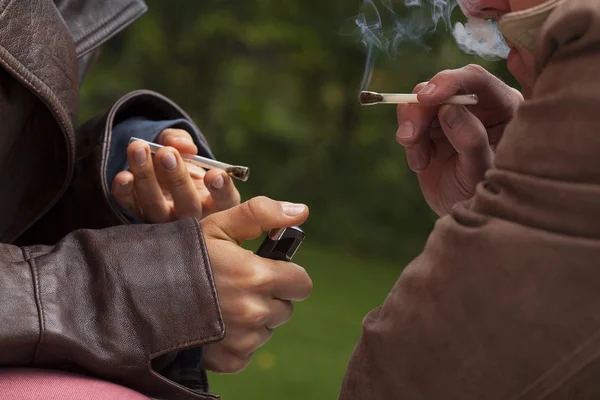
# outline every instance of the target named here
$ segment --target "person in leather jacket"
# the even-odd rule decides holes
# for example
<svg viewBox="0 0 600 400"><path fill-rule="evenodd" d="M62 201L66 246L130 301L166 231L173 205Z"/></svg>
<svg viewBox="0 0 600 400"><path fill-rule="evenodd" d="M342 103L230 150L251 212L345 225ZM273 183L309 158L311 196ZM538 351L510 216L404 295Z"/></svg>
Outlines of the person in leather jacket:
<svg viewBox="0 0 600 400"><path fill-rule="evenodd" d="M293 309L291 301L301 301L309 295L313 285L305 270L298 265L263 259L240 247L242 242L272 228L301 224L308 216L308 207L259 197L240 204L239 194L228 176L219 170L204 174L191 183L200 189L195 204L177 221L148 225L119 205L111 193L111 186L127 188L114 177L127 166L127 144L133 135L172 146L178 157L166 157L164 185L176 195L182 187L172 163L182 166L179 151L214 157L202 133L187 114L172 101L155 92L139 90L117 99L107 112L76 128L78 91L101 45L147 11L142 0L5 0L0 2L0 263L0 372L16 368L69 371L125 386L150 397L169 399L215 399L208 386L206 369L228 374L242 370L249 362L255 349L267 341L275 328L290 319ZM153 162L148 152L142 164Z"/></svg>

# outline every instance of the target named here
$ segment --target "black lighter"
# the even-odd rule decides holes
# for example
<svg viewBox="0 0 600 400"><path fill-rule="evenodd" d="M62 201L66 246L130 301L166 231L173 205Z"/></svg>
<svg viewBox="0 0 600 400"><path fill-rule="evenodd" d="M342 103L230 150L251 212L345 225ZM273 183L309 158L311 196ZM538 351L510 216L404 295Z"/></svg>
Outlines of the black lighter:
<svg viewBox="0 0 600 400"><path fill-rule="evenodd" d="M279 228L269 231L267 235L258 249L256 254L262 257L275 260L290 261L304 239L305 233L297 226L285 228Z"/></svg>

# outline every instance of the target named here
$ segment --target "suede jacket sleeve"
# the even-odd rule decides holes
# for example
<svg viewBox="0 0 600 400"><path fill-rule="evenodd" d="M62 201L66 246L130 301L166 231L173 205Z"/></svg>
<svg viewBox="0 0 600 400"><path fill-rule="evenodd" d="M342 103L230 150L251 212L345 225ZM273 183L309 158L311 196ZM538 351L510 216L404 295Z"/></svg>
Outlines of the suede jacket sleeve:
<svg viewBox="0 0 600 400"><path fill-rule="evenodd" d="M457 206L451 214L438 221L421 255L405 269L383 305L370 313L364 320L361 337L352 356L340 395L343 400L505 399L534 400L600 399L600 200L600 77L600 0L567 0L556 10L545 24L538 47L539 71L531 98L526 101L506 130L497 150L496 167L490 170L471 201Z"/></svg>

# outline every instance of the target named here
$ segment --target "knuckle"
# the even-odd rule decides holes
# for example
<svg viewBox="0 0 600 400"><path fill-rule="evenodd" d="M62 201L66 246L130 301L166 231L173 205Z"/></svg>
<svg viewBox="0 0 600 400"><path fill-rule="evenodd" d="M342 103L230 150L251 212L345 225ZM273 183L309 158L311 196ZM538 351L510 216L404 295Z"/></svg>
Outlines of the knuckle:
<svg viewBox="0 0 600 400"><path fill-rule="evenodd" d="M244 357L241 357L237 355L231 355L223 360L223 362L218 366L219 370L218 372L222 373L235 374L240 372L245 369L248 364L249 364L250 360Z"/></svg>
<svg viewBox="0 0 600 400"><path fill-rule="evenodd" d="M273 273L267 268L261 265L254 265L248 268L248 273L244 281L245 287L253 292L258 292L262 293L268 291L273 281Z"/></svg>
<svg viewBox="0 0 600 400"><path fill-rule="evenodd" d="M168 185L172 188L176 189L181 188L186 186L188 182L188 175L180 171L178 171L169 175L168 180Z"/></svg>
<svg viewBox="0 0 600 400"><path fill-rule="evenodd" d="M163 219L164 215L168 214L164 203L158 200L147 200L142 203L141 207L145 214L150 218L154 220Z"/></svg>
<svg viewBox="0 0 600 400"><path fill-rule="evenodd" d="M446 69L439 72L433 77L431 81L443 81L448 79L452 79L454 75L454 73L453 71L449 69Z"/></svg>
<svg viewBox="0 0 600 400"><path fill-rule="evenodd" d="M143 183L151 180L155 178L155 176L154 171L147 167L148 166L144 166L132 171L134 176L135 181L139 183Z"/></svg>
<svg viewBox="0 0 600 400"><path fill-rule="evenodd" d="M232 352L237 356L242 359L246 359L248 357L261 346L262 342L260 335L255 332L253 332L245 337L232 343L232 346L230 350Z"/></svg>
<svg viewBox="0 0 600 400"><path fill-rule="evenodd" d="M461 69L469 73L483 76L487 77L487 76L491 75L485 68L480 65L476 64L469 64L464 67Z"/></svg>
<svg viewBox="0 0 600 400"><path fill-rule="evenodd" d="M461 150L467 153L474 153L479 152L486 148L489 144L486 136L480 132L477 131L477 128L469 124L462 124L456 128L456 136L463 139L461 145Z"/></svg>
<svg viewBox="0 0 600 400"><path fill-rule="evenodd" d="M236 357L233 362L231 368L232 372L234 373L238 373L242 371L250 364L252 358L252 354L248 356L242 357Z"/></svg>
<svg viewBox="0 0 600 400"><path fill-rule="evenodd" d="M216 219L220 217L216 214L212 214L204 218L200 221L200 225L203 233L206 236L212 236L212 232L216 223L215 220Z"/></svg>
<svg viewBox="0 0 600 400"><path fill-rule="evenodd" d="M501 81L494 76L482 66L475 64L470 64L460 69L467 75L472 77L463 79L464 81L479 82L474 84L475 86L479 86L485 90L489 89L489 88L495 84L501 83ZM469 86L473 86L472 82Z"/></svg>
<svg viewBox="0 0 600 400"><path fill-rule="evenodd" d="M241 315L242 323L247 326L251 327L255 327L260 326L264 324L268 316L268 314L266 310L251 303L247 303L241 307Z"/></svg>
<svg viewBox="0 0 600 400"><path fill-rule="evenodd" d="M269 214L269 204L273 201L268 198L264 196L258 196L253 198L246 202L246 207L249 213L254 219L258 220L262 220L265 216Z"/></svg>

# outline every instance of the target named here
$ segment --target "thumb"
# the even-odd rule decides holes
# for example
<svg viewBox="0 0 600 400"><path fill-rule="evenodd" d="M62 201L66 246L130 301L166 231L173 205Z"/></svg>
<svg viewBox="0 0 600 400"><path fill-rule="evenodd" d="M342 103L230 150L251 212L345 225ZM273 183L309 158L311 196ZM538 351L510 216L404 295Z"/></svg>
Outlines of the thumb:
<svg viewBox="0 0 600 400"><path fill-rule="evenodd" d="M307 205L276 201L263 196L253 198L248 201L230 209L212 215L201 221L204 234L214 238L228 240L241 244L243 241L257 238L267 231L272 229L299 225L305 222L309 214Z"/></svg>

